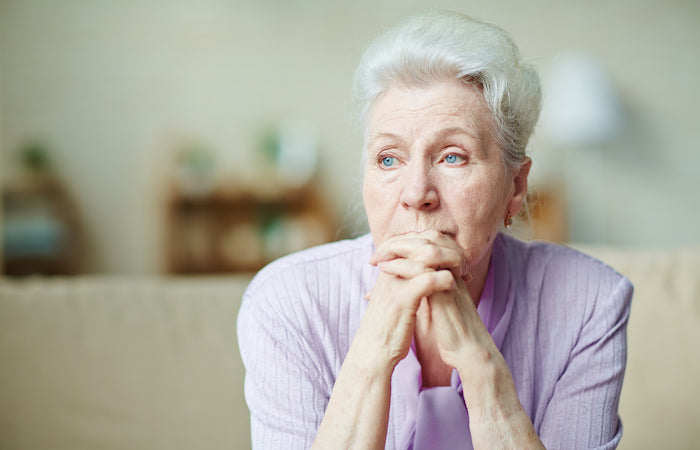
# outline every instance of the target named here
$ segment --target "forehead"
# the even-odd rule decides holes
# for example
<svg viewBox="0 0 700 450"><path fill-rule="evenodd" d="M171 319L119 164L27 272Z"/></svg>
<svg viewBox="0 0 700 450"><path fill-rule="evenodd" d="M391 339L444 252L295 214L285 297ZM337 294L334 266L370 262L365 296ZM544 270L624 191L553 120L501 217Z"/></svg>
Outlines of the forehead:
<svg viewBox="0 0 700 450"><path fill-rule="evenodd" d="M490 133L492 118L480 90L475 87L455 80L430 84L424 87L414 87L392 86L376 100L369 111L367 131L367 138L372 139L386 133L399 133L403 135L413 135L428 132L436 132L443 128L462 128L475 138L481 140L486 138Z"/></svg>

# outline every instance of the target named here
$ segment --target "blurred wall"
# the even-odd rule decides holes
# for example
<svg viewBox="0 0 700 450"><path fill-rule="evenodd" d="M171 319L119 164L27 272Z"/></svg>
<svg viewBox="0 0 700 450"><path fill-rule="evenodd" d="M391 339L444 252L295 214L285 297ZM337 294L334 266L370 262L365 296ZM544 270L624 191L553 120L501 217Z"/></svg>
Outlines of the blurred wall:
<svg viewBox="0 0 700 450"><path fill-rule="evenodd" d="M675 246L700 243L696 230L700 213L693 200L700 189L696 168L700 160L695 110L700 96L700 3L692 1L654 0L600 2L399 0L339 2L317 0L159 1L0 0L0 139L3 173L9 177L17 170L13 152L27 139L39 137L51 147L57 168L76 199L88 231L90 268L95 272L152 273L163 269L163 200L173 147L193 138L215 151L225 178L254 178L261 130L268 123L293 117L316 127L320 138L320 179L338 217L343 221L358 201L360 134L353 128L350 89L353 71L362 50L379 32L405 15L431 7L456 9L497 24L510 31L526 58L543 70L558 53L574 48L594 54L608 69L631 119L625 142L566 158L572 193L572 240L630 245ZM547 158L553 149L539 150L535 139L533 177L537 177L537 155Z"/></svg>

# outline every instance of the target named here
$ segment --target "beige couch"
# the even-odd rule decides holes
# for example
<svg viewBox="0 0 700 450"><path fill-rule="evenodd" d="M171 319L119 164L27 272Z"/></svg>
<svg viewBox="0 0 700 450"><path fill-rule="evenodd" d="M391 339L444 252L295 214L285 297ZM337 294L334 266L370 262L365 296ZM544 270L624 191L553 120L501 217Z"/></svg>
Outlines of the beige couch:
<svg viewBox="0 0 700 450"><path fill-rule="evenodd" d="M236 343L235 322L240 299L249 278L148 279L90 277L71 279L0 281L0 449L152 449L233 449L250 447L248 414L243 397L243 370ZM625 428L622 449L696 448L700 439L700 282L700 251L645 252L590 248L586 250L610 263L632 279L636 288L629 333L628 369L620 409Z"/></svg>

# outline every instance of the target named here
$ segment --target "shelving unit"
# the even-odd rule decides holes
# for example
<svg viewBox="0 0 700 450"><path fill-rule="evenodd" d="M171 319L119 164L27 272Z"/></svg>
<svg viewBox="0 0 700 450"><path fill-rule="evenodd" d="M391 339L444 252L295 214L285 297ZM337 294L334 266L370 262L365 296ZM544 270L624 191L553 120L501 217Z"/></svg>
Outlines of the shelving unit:
<svg viewBox="0 0 700 450"><path fill-rule="evenodd" d="M317 186L309 185L301 188L281 187L273 192L257 192L252 189L214 190L211 194L192 196L185 195L173 189L167 208L168 240L168 272L176 274L215 274L239 272L255 272L271 261L286 254L335 239L336 223L323 203Z"/></svg>
<svg viewBox="0 0 700 450"><path fill-rule="evenodd" d="M82 271L85 245L85 238L76 206L62 183L53 176L46 174L30 174L19 182L4 187L0 201L3 216L2 231L2 273L12 276L51 275L76 275Z"/></svg>

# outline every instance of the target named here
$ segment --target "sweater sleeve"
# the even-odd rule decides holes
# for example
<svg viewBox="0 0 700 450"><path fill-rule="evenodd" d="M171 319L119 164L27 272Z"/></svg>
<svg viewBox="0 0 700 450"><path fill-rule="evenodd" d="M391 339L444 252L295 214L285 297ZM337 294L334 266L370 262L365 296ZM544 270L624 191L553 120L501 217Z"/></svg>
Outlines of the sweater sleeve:
<svg viewBox="0 0 700 450"><path fill-rule="evenodd" d="M243 303L237 319L238 338L242 358L246 369L245 384L245 398L251 413L251 436L253 449L302 449L311 447L331 393L327 390L326 375L319 354L304 322L308 312L303 310L304 303L298 300L303 294L291 278L280 277L272 286L261 283L250 287L244 296Z"/></svg>
<svg viewBox="0 0 700 450"><path fill-rule="evenodd" d="M609 289L601 288L589 314L585 317L565 368L557 382L538 431L543 442L547 448L577 449L613 449L618 445L622 435L622 426L618 413L618 407L625 368L627 351L626 332L633 289L628 279L617 275Z"/></svg>

